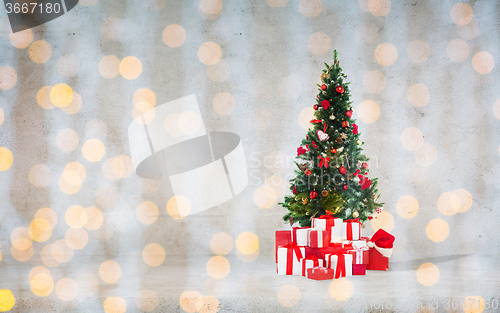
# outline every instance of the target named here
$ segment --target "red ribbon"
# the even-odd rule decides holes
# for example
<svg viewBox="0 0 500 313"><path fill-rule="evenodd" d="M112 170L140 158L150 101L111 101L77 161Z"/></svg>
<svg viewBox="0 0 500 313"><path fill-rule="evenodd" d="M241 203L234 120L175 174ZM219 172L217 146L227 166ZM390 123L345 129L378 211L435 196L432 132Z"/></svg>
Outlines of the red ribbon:
<svg viewBox="0 0 500 313"><path fill-rule="evenodd" d="M322 248L327 247L329 246L330 238L330 232L328 231L317 230L313 230L309 232L310 236L310 239L309 246L313 248ZM320 247L319 243L319 240L320 236L322 239L322 244Z"/></svg>
<svg viewBox="0 0 500 313"><path fill-rule="evenodd" d="M325 219L326 221L326 230L329 231L328 227L334 227L335 225L335 217L329 214L325 214L327 215L322 215L318 218L321 219Z"/></svg>
<svg viewBox="0 0 500 313"><path fill-rule="evenodd" d="M336 267L335 278L337 279L344 276L344 277L346 276L345 257L343 253L341 252L333 254L338 256L338 258Z"/></svg>
<svg viewBox="0 0 500 313"><path fill-rule="evenodd" d="M286 271L286 275L293 275L293 257L294 253L296 255L298 260L300 261L303 257L299 247L298 247L296 242L292 242L284 245L278 246L280 247L287 248L287 252Z"/></svg>
<svg viewBox="0 0 500 313"><path fill-rule="evenodd" d="M359 218L355 218L357 219L354 219L343 221L347 223L347 231L346 229L347 235L346 233L347 238L345 239L350 240L356 240L354 239L353 238L353 232L352 223L359 223L361 225L361 222L359 222ZM358 239L361 235L361 227L359 227L358 230L359 232Z"/></svg>
<svg viewBox="0 0 500 313"><path fill-rule="evenodd" d="M322 121L323 120L314 119L309 122L311 123L321 123Z"/></svg>
<svg viewBox="0 0 500 313"><path fill-rule="evenodd" d="M318 267L319 265L319 259L315 256L313 254L302 259L302 276L306 276L306 260L312 260L313 262L313 267Z"/></svg>
<svg viewBox="0 0 500 313"><path fill-rule="evenodd" d="M325 168L328 168L329 164L328 163L330 159L329 157L323 158L320 154L318 157L320 160L319 165L320 169L324 164Z"/></svg>
<svg viewBox="0 0 500 313"><path fill-rule="evenodd" d="M291 239L292 237L292 242L297 242L297 231L298 229L302 229L311 228L309 227L292 227L292 233L291 231L292 236Z"/></svg>

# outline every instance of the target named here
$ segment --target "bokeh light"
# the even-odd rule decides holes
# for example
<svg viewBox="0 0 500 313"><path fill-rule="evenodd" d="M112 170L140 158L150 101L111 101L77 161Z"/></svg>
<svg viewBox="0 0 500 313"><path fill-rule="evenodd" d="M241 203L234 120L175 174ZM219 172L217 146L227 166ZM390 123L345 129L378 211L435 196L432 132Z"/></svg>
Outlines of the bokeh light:
<svg viewBox="0 0 500 313"><path fill-rule="evenodd" d="M180 219L188 215L190 211L191 207L189 200L185 197L181 195L177 195L172 197L168 200L166 207L167 212L172 218L176 219Z"/></svg>
<svg viewBox="0 0 500 313"><path fill-rule="evenodd" d="M29 260L30 260L34 253L34 249L32 245L28 248L24 250L22 250L16 249L13 245L11 248L11 254L14 259L20 262L25 262Z"/></svg>
<svg viewBox="0 0 500 313"><path fill-rule="evenodd" d="M426 167L431 165L436 161L437 157L437 152L436 148L432 145L428 143L424 143L418 150L415 150L414 155L416 162L420 165Z"/></svg>
<svg viewBox="0 0 500 313"><path fill-rule="evenodd" d="M352 295L354 291L354 287L352 282L347 278L345 277L341 277L341 278L333 280L334 281L330 282L328 290L331 297L338 301L347 301Z"/></svg>
<svg viewBox="0 0 500 313"><path fill-rule="evenodd" d="M99 268L99 275L101 279L105 282L110 284L115 283L120 279L122 273L121 268L119 264L113 260L107 260L102 263Z"/></svg>
<svg viewBox="0 0 500 313"><path fill-rule="evenodd" d="M423 145L424 141L424 136L423 134L418 128L414 127L409 127L411 128L406 128L401 135L401 142L404 148L408 150L413 151L417 150Z"/></svg>
<svg viewBox="0 0 500 313"><path fill-rule="evenodd" d="M181 295L179 299L179 302L182 309L187 312L196 312L200 310L202 308L203 304L203 298L201 294L197 291L191 290L185 290Z"/></svg>
<svg viewBox="0 0 500 313"><path fill-rule="evenodd" d="M137 208L136 211L136 216L139 221L143 224L147 224L146 225L154 223L157 219L159 215L159 211L157 206L152 202L148 201L143 201L145 202L140 203Z"/></svg>
<svg viewBox="0 0 500 313"><path fill-rule="evenodd" d="M473 199L472 195L466 190L464 189L460 189L453 192L458 197L460 201L460 205L457 209L456 213L463 213L470 209L473 203Z"/></svg>
<svg viewBox="0 0 500 313"><path fill-rule="evenodd" d="M159 298L157 294L152 290L140 290L137 295L135 301L137 308L138 308L142 311L146 312L150 312L155 310L159 303Z"/></svg>
<svg viewBox="0 0 500 313"><path fill-rule="evenodd" d="M29 55L32 60L36 63L43 63L47 62L50 58L52 53L51 46L50 44L43 40L39 40L32 43L29 49Z"/></svg>
<svg viewBox="0 0 500 313"><path fill-rule="evenodd" d="M212 102L214 110L219 114L222 115L228 115L235 110L236 102L234 97L231 93L225 92L219 92L214 98ZM217 63L220 64L221 62Z"/></svg>
<svg viewBox="0 0 500 313"><path fill-rule="evenodd" d="M379 106L375 101L371 100L364 100L358 106L356 111L359 118L362 122L367 123L372 123L376 121L380 115L380 110Z"/></svg>
<svg viewBox="0 0 500 313"><path fill-rule="evenodd" d="M86 159L91 162L97 162L101 160L105 153L105 147L103 143L98 139L97 138L93 138L88 140L83 144L82 149L82 153L85 159Z"/></svg>
<svg viewBox="0 0 500 313"><path fill-rule="evenodd" d="M40 253L40 256L43 263L47 266L52 267L56 267L60 265L60 262L55 259L54 258L52 255L52 244L46 244L42 249Z"/></svg>
<svg viewBox="0 0 500 313"><path fill-rule="evenodd" d="M14 306L16 301L14 296L10 289L0 289L0 311L3 312L10 311Z"/></svg>
<svg viewBox="0 0 500 313"><path fill-rule="evenodd" d="M413 84L409 89L407 93L407 96L410 103L416 107L421 107L426 105L430 99L430 92L428 88L424 85L422 84Z"/></svg>
<svg viewBox="0 0 500 313"><path fill-rule="evenodd" d="M129 80L135 79L142 73L143 67L142 69L142 64L140 60L134 56L129 56L127 57L126 57L120 62L119 67L119 71L121 75L125 78Z"/></svg>
<svg viewBox="0 0 500 313"><path fill-rule="evenodd" d="M16 70L9 66L2 66L4 67L0 67L0 89L3 90L9 90L13 88L16 85L18 77Z"/></svg>
<svg viewBox="0 0 500 313"><path fill-rule="evenodd" d="M391 1L389 0L369 0L368 3L368 10L375 16L386 16L391 10Z"/></svg>
<svg viewBox="0 0 500 313"><path fill-rule="evenodd" d="M193 111L186 111L182 113L181 113L177 121L178 127L183 133L188 134L193 134L197 132L203 124L203 122L201 116L197 113Z"/></svg>
<svg viewBox="0 0 500 313"><path fill-rule="evenodd" d="M55 290L57 297L64 301L70 301L74 299L75 299L78 294L78 286L76 282L70 278L61 278L57 283L55 287Z"/></svg>
<svg viewBox="0 0 500 313"><path fill-rule="evenodd" d="M50 99L53 105L54 105L61 108L69 106L73 99L73 91L71 87L66 84L62 83L54 86L50 91Z"/></svg>
<svg viewBox="0 0 500 313"><path fill-rule="evenodd" d="M388 232L391 232L394 227L395 223L394 218L391 213L385 210L381 212L383 213L378 214L376 219L373 219L370 221L372 228L375 232L380 229L383 229Z"/></svg>
<svg viewBox="0 0 500 313"><path fill-rule="evenodd" d="M78 205L73 205L66 210L65 216L65 220L68 225L72 228L80 228L84 227L88 220L88 218L87 211L82 207Z"/></svg>
<svg viewBox="0 0 500 313"><path fill-rule="evenodd" d="M142 257L145 263L149 265L150 266L158 266L162 264L165 259L165 252L164 248L160 245L156 243L150 243L152 244L148 244L143 250L142 253Z"/></svg>
<svg viewBox="0 0 500 313"><path fill-rule="evenodd" d="M134 107L132 111L132 116L135 122L140 123L138 124L144 125L148 124L152 121L154 120L155 114L155 110L153 104L144 101L136 104L134 104ZM143 113L148 112L148 115ZM136 118L140 117L140 119Z"/></svg>
<svg viewBox="0 0 500 313"><path fill-rule="evenodd" d="M233 247L233 241L232 237L228 234L224 232L220 232L213 235L210 241L210 247L213 253L220 255L225 255L229 253L232 249Z"/></svg>
<svg viewBox="0 0 500 313"><path fill-rule="evenodd" d="M82 98L81 95L76 92L73 92L73 98L69 105L66 107L60 108L67 114L75 114L79 112L83 104Z"/></svg>
<svg viewBox="0 0 500 313"><path fill-rule="evenodd" d="M421 265L420 265L416 273L417 279L419 283L425 286L430 286L435 284L439 279L439 269L435 264L431 263L425 263Z"/></svg>
<svg viewBox="0 0 500 313"><path fill-rule="evenodd" d="M320 13L322 9L322 5L321 0L300 0L299 5L299 10L301 14L307 17L315 17L320 14Z"/></svg>
<svg viewBox="0 0 500 313"><path fill-rule="evenodd" d="M406 195L399 198L396 205L396 209L399 215L404 218L409 219L407 218L412 218L418 213L419 207L418 200L412 196L410 195Z"/></svg>
<svg viewBox="0 0 500 313"><path fill-rule="evenodd" d="M52 233L52 227L50 223L46 220L42 218L36 218L30 223L29 227L29 231L30 237L34 240L38 242L44 242L46 241L51 237Z"/></svg>
<svg viewBox="0 0 500 313"><path fill-rule="evenodd" d="M77 132L72 129L67 128L60 131L59 132L56 138L56 142L58 147L63 151L66 152L70 152L74 150L78 146L79 140Z"/></svg>
<svg viewBox="0 0 500 313"><path fill-rule="evenodd" d="M464 299L464 301L461 305L464 311L464 313L480 313L484 311L485 309L485 301L483 297L479 296L469 296ZM488 306L491 307L491 304L488 303Z"/></svg>
<svg viewBox="0 0 500 313"><path fill-rule="evenodd" d="M127 311L127 307L126 302L123 298L119 297L109 297L105 299L103 306L105 312L108 313L124 313Z"/></svg>
<svg viewBox="0 0 500 313"><path fill-rule="evenodd" d="M222 8L223 4L223 0L200 0L199 5L200 9L203 13L212 15L214 14L218 14Z"/></svg>
<svg viewBox="0 0 500 313"><path fill-rule="evenodd" d="M45 297L51 294L54 288L54 283L49 271L45 269L47 272L41 270L35 274L29 279L32 292L36 295L40 297ZM32 270L30 274L34 271Z"/></svg>
<svg viewBox="0 0 500 313"><path fill-rule="evenodd" d="M207 65L213 65L217 63L221 57L222 56L222 52L220 46L213 42L205 42L199 47L198 52L198 57L201 62Z"/></svg>
<svg viewBox="0 0 500 313"><path fill-rule="evenodd" d="M467 43L463 40L461 39L453 39L448 43L447 48L447 54L450 59L455 62L461 62L465 60L468 56L469 54L469 47Z"/></svg>
<svg viewBox="0 0 500 313"><path fill-rule="evenodd" d="M185 42L186 38L186 33L185 29L181 26L177 24L171 24L164 29L162 36L164 43L168 46L174 48L179 47Z"/></svg>
<svg viewBox="0 0 500 313"><path fill-rule="evenodd" d="M120 72L120 61L116 56L112 55L108 55L103 57L100 61L98 65L98 69L101 76L108 79L117 77Z"/></svg>
<svg viewBox="0 0 500 313"><path fill-rule="evenodd" d="M311 105L311 107L307 107L301 110L301 111L298 117L299 124L302 129L307 130L311 127L310 120L314 118L313 111L314 113L314 110Z"/></svg>
<svg viewBox="0 0 500 313"><path fill-rule="evenodd" d="M50 100L50 91L52 90L52 86L45 86L41 88L40 88L38 92L37 93L37 101L40 106L45 109L51 109L55 107ZM1 84L0 82L0 86L1 88Z"/></svg>
<svg viewBox="0 0 500 313"><path fill-rule="evenodd" d="M277 293L277 297L280 304L286 307L292 307L298 304L300 300L301 296L301 294L300 290L297 286L290 284L286 284L282 286L281 286L278 291Z"/></svg>
<svg viewBox="0 0 500 313"><path fill-rule="evenodd" d="M34 37L31 29L27 29L22 31L13 33L11 32L9 36L10 41L13 46L19 49L23 49L29 46L33 40Z"/></svg>
<svg viewBox="0 0 500 313"><path fill-rule="evenodd" d="M18 227L13 230L10 236L11 243L13 248L20 250L25 250L29 249L32 245L32 243L33 239L31 238L29 229L25 227Z"/></svg>
<svg viewBox="0 0 500 313"><path fill-rule="evenodd" d="M70 247L68 245L65 240L58 240L52 244L51 249L52 257L57 261L61 263L69 262L73 257L74 255L74 250Z"/></svg>
<svg viewBox="0 0 500 313"><path fill-rule="evenodd" d="M264 209L268 209L272 207L276 202L277 198L275 190L272 187L264 185L257 188L254 193L253 198L254 202L259 208Z"/></svg>
<svg viewBox="0 0 500 313"><path fill-rule="evenodd" d="M65 236L65 240L68 246L73 249L76 250L80 250L84 248L87 244L88 242L88 235L86 230L82 228L69 228L66 233Z"/></svg>
<svg viewBox="0 0 500 313"><path fill-rule="evenodd" d="M440 242L446 239L449 233L449 226L447 222L442 219L438 218L431 220L428 224L426 228L426 233L429 239L435 242Z"/></svg>
<svg viewBox="0 0 500 313"><path fill-rule="evenodd" d="M208 274L212 277L216 279L221 279L225 277L229 274L230 270L230 264L228 260L224 257L222 256L212 256L207 263L206 268Z"/></svg>
<svg viewBox="0 0 500 313"><path fill-rule="evenodd" d="M45 187L49 185L51 178L51 173L50 169L47 165L43 164L37 164L33 166L32 166L28 174L29 180L31 184L37 187Z"/></svg>
<svg viewBox="0 0 500 313"><path fill-rule="evenodd" d="M329 52L331 48L331 41L328 35L322 32L316 32L309 36L307 44L308 47L311 52L312 53L316 55L323 55Z"/></svg>
<svg viewBox="0 0 500 313"><path fill-rule="evenodd" d="M45 220L50 223L51 228L53 228L57 225L58 221L57 215L55 211L48 207L45 207L38 210L35 215L35 218L40 218Z"/></svg>
<svg viewBox="0 0 500 313"><path fill-rule="evenodd" d="M237 237L235 241L236 249L242 253L245 254L251 254L258 250L259 246L259 240L257 236L253 233L249 231L245 231L245 232L240 233Z"/></svg>
<svg viewBox="0 0 500 313"><path fill-rule="evenodd" d="M451 8L450 12L451 20L458 25L466 25L470 23L472 19L473 15L473 11L471 7L466 3L461 2L463 3L457 3Z"/></svg>
<svg viewBox="0 0 500 313"><path fill-rule="evenodd" d="M381 65L385 66L389 66L395 63L398 57L398 52L396 47L390 43L385 42L377 46L377 47L374 52L376 61Z"/></svg>
<svg viewBox="0 0 500 313"><path fill-rule="evenodd" d="M85 209L87 213L87 218L88 216L87 222L84 227L88 229L89 230L96 230L100 228L103 223L103 216L102 211L98 208L94 206L90 206Z"/></svg>
<svg viewBox="0 0 500 313"><path fill-rule="evenodd" d="M485 51L481 51L476 53L472 59L472 64L475 71L480 74L487 74L491 72L495 64L494 59L494 58L489 52Z"/></svg>
<svg viewBox="0 0 500 313"><path fill-rule="evenodd" d="M152 106L154 107L156 104L156 97L155 93L151 90L147 88L140 88L135 91L132 99L133 105L138 104L142 102L146 102Z"/></svg>

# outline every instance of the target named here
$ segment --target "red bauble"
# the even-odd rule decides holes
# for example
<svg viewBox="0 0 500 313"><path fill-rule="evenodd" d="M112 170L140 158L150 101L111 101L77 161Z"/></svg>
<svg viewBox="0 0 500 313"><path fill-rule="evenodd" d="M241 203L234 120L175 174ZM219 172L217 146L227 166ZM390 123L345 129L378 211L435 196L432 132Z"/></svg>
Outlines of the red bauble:
<svg viewBox="0 0 500 313"><path fill-rule="evenodd" d="M317 110L318 109L318 105L316 103L313 107L314 110Z"/></svg>
<svg viewBox="0 0 500 313"><path fill-rule="evenodd" d="M339 169L339 172L344 175L345 174L347 173L347 169L345 167L341 166Z"/></svg>
<svg viewBox="0 0 500 313"><path fill-rule="evenodd" d="M322 90L326 90L327 88L327 87L324 83L321 87Z"/></svg>
<svg viewBox="0 0 500 313"><path fill-rule="evenodd" d="M365 162L363 162L362 165L363 169L367 169L368 168L368 164Z"/></svg>
<svg viewBox="0 0 500 313"><path fill-rule="evenodd" d="M337 88L336 86L336 92L342 94L344 92L344 88L342 86L338 86Z"/></svg>
<svg viewBox="0 0 500 313"><path fill-rule="evenodd" d="M312 192L311 190L310 197L312 199L313 199L317 198L318 194L317 192L313 190Z"/></svg>
<svg viewBox="0 0 500 313"><path fill-rule="evenodd" d="M350 110L349 110L345 112L345 115L349 117L352 117L353 112Z"/></svg>
<svg viewBox="0 0 500 313"><path fill-rule="evenodd" d="M319 95L317 95L318 100L319 99Z"/></svg>
<svg viewBox="0 0 500 313"><path fill-rule="evenodd" d="M345 191L348 189L348 185L344 185L343 188L344 192Z"/></svg>
<svg viewBox="0 0 500 313"><path fill-rule="evenodd" d="M337 150L333 148L331 150L332 155L333 154L335 154Z"/></svg>

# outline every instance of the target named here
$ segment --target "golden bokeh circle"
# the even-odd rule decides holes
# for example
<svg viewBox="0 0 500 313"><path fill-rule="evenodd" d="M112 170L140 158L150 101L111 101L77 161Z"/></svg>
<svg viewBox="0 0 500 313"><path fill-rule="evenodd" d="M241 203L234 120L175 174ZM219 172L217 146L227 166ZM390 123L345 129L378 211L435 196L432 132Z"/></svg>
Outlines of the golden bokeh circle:
<svg viewBox="0 0 500 313"><path fill-rule="evenodd" d="M69 228L66 233L65 236L65 240L68 246L73 249L76 250L80 250L84 248L87 244L88 242L88 235L86 230L82 228Z"/></svg>
<svg viewBox="0 0 500 313"><path fill-rule="evenodd" d="M384 66L389 66L395 63L398 57L398 52L396 47L390 43L386 42L381 44L377 46L374 53L376 61L381 65Z"/></svg>
<svg viewBox="0 0 500 313"><path fill-rule="evenodd" d="M50 91L50 99L53 105L62 108L69 106L73 99L73 91L71 87L66 84L62 83L54 86Z"/></svg>
<svg viewBox="0 0 500 313"><path fill-rule="evenodd" d="M77 92L73 92L73 98L69 105L66 107L60 108L67 114L75 114L79 112L83 104L82 99L82 97Z"/></svg>
<svg viewBox="0 0 500 313"><path fill-rule="evenodd" d="M91 162L96 162L100 161L105 154L105 146L100 140L96 138L93 138L88 140L83 144L82 149L82 153L85 159L86 159Z"/></svg>
<svg viewBox="0 0 500 313"><path fill-rule="evenodd" d="M214 42L204 42L199 48L197 53L198 55L199 60L203 63L207 65L213 65L217 63L220 59L222 55L221 49L219 45Z"/></svg>
<svg viewBox="0 0 500 313"><path fill-rule="evenodd" d="M203 298L201 294L197 291L191 290L185 290L181 295L179 299L179 302L182 309L187 312L196 312L200 310L202 308L203 304Z"/></svg>
<svg viewBox="0 0 500 313"><path fill-rule="evenodd" d="M31 29L27 29L22 31L13 33L11 32L9 36L9 40L13 46L19 49L23 49L29 46L33 40L34 38L33 33Z"/></svg>
<svg viewBox="0 0 500 313"><path fill-rule="evenodd" d="M78 294L78 286L76 282L72 279L70 278L61 278L57 283L55 287L56 294L58 298L64 301L70 301L74 299L75 299Z"/></svg>
<svg viewBox="0 0 500 313"><path fill-rule="evenodd" d="M466 190L464 189L460 189L453 192L458 197L460 201L460 205L457 210L456 212L459 213L463 213L469 210L473 203L473 199L472 195Z"/></svg>
<svg viewBox="0 0 500 313"><path fill-rule="evenodd" d="M119 67L119 71L122 76L127 79L130 80L136 79L142 72L143 68L142 63L137 57L133 56L130 56L126 57L120 62Z"/></svg>
<svg viewBox="0 0 500 313"><path fill-rule="evenodd" d="M144 312L150 312L155 310L159 303L159 298L157 294L152 290L140 290L137 295L135 301L137 308Z"/></svg>
<svg viewBox="0 0 500 313"><path fill-rule="evenodd" d="M379 118L380 114L380 110L379 106L375 101L371 100L365 100L361 102L357 108L356 112L360 120L365 123L372 123L374 122Z"/></svg>
<svg viewBox="0 0 500 313"><path fill-rule="evenodd" d="M135 122L140 123L138 124L144 125L148 124L153 121L156 115L156 112L153 104L150 103L145 101L140 102L136 103L138 104L134 104L134 107L132 111L132 116ZM136 118L141 117L138 119Z"/></svg>
<svg viewBox="0 0 500 313"><path fill-rule="evenodd" d="M347 301L352 295L354 291L354 287L352 282L349 279L345 277L341 277L341 278L333 280L329 285L328 292L329 290L329 295L333 298L338 301Z"/></svg>
<svg viewBox="0 0 500 313"><path fill-rule="evenodd" d="M18 227L13 230L10 236L10 240L13 248L17 249L18 250L25 250L29 249L32 245L32 241L33 241L32 237L30 235L30 231L28 228L24 227Z"/></svg>
<svg viewBox="0 0 500 313"><path fill-rule="evenodd" d="M450 59L455 62L461 62L465 60L468 56L469 54L469 47L467 43L463 40L461 39L454 39L449 42L447 46L447 54Z"/></svg>
<svg viewBox="0 0 500 313"><path fill-rule="evenodd" d="M171 24L164 29L162 36L164 43L168 46L174 48L179 47L185 42L186 38L186 33L185 29L181 26L177 24Z"/></svg>
<svg viewBox="0 0 500 313"><path fill-rule="evenodd" d="M32 166L28 174L29 180L31 184L37 187L45 187L49 185L51 178L51 173L50 169L47 165L43 164L37 164L33 166Z"/></svg>
<svg viewBox="0 0 500 313"><path fill-rule="evenodd" d="M51 228L53 228L57 225L58 221L57 215L55 211L48 207L45 207L38 210L35 215L35 218L40 218L45 220L50 223Z"/></svg>
<svg viewBox="0 0 500 313"><path fill-rule="evenodd" d="M429 239L435 242L440 242L444 240L448 237L449 233L449 226L447 222L442 219L438 218L431 220L428 224L426 228L426 233Z"/></svg>
<svg viewBox="0 0 500 313"><path fill-rule="evenodd" d="M2 125L3 121L4 123L5 117L4 112L0 107L0 125Z"/></svg>
<svg viewBox="0 0 500 313"><path fill-rule="evenodd" d="M45 297L51 294L54 288L53 278L49 275L51 274L43 273L39 273L34 275L32 279L30 279L30 283L32 292L36 295L40 297Z"/></svg>
<svg viewBox="0 0 500 313"><path fill-rule="evenodd" d="M492 110L495 117L500 120L500 98L496 100L493 105Z"/></svg>
<svg viewBox="0 0 500 313"><path fill-rule="evenodd" d="M105 299L103 306L105 313L124 313L127 311L127 307L126 302L122 297L109 297Z"/></svg>
<svg viewBox="0 0 500 313"><path fill-rule="evenodd" d="M462 307L464 311L464 313L480 313L484 311L485 309L485 301L483 297L479 296L469 296L465 298L463 304L462 302Z"/></svg>
<svg viewBox="0 0 500 313"><path fill-rule="evenodd" d="M63 151L66 152L70 152L77 148L79 142L79 138L77 132L72 129L66 128L68 129L62 129L58 134L56 138L56 142L58 147Z"/></svg>
<svg viewBox="0 0 500 313"><path fill-rule="evenodd" d="M204 13L209 15L218 14L222 8L223 4L223 0L200 0L199 5L200 10Z"/></svg>
<svg viewBox="0 0 500 313"><path fill-rule="evenodd" d="M11 310L15 305L15 298L12 292L8 289L0 289L0 312L6 312ZM1 253L0 255L0 261L1 259Z"/></svg>
<svg viewBox="0 0 500 313"><path fill-rule="evenodd" d="M111 79L109 78L114 78L120 74L120 61L116 56L112 55L108 55L103 57L100 61L98 65L99 74L105 78Z"/></svg>
<svg viewBox="0 0 500 313"><path fill-rule="evenodd" d="M385 76L380 72L378 71L370 71L365 74L365 75L363 79L363 86L365 89L367 91L374 94L379 93L383 90L386 84Z"/></svg>
<svg viewBox="0 0 500 313"><path fill-rule="evenodd" d="M245 254L251 254L257 251L259 247L259 240L257 236L253 233L249 231L245 231L245 232L240 233L237 237L235 241L236 249L242 253Z"/></svg>
<svg viewBox="0 0 500 313"><path fill-rule="evenodd" d="M60 262L54 259L52 255L52 244L46 244L42 249L40 253L40 256L43 263L47 266L52 267L56 267L60 265Z"/></svg>
<svg viewBox="0 0 500 313"><path fill-rule="evenodd" d="M69 262L73 257L74 255L74 250L70 247L68 245L65 240L58 240L52 244L51 249L51 253L53 258L57 261L61 263Z"/></svg>
<svg viewBox="0 0 500 313"><path fill-rule="evenodd" d="M428 88L424 85L422 84L413 84L409 89L407 92L407 96L409 101L413 106L418 107L422 107L426 105L429 101L430 99L430 92Z"/></svg>
<svg viewBox="0 0 500 313"><path fill-rule="evenodd" d="M141 203L137 206L136 212L136 216L139 221L143 224L147 224L146 225L154 223L157 219L159 215L159 211L158 208L153 202L149 201L145 201Z"/></svg>
<svg viewBox="0 0 500 313"><path fill-rule="evenodd" d="M219 92L214 98L212 102L214 110L219 114L222 115L228 115L235 110L236 103L234 96L231 93L227 92ZM218 64L221 63L220 61Z"/></svg>
<svg viewBox="0 0 500 313"><path fill-rule="evenodd" d="M424 136L423 134L418 128L414 127L409 127L411 128L406 128L401 135L401 142L404 148L408 150L413 151L418 150L424 143Z"/></svg>
<svg viewBox="0 0 500 313"><path fill-rule="evenodd" d="M40 106L45 109L51 109L55 107L50 100L50 92L52 88L52 86L45 86L41 88L40 88L38 92L37 93L37 101Z"/></svg>
<svg viewBox="0 0 500 313"><path fill-rule="evenodd" d="M311 127L310 120L314 118L313 111L314 113L314 110L311 105L311 107L307 107L301 110L300 114L299 112L298 120L299 124L302 129L307 130Z"/></svg>
<svg viewBox="0 0 500 313"><path fill-rule="evenodd" d="M212 277L216 279L221 279L225 277L229 274L230 270L230 264L228 260L224 257L222 256L214 256L209 259L209 260L206 265L206 269L208 274Z"/></svg>
<svg viewBox="0 0 500 313"><path fill-rule="evenodd" d="M85 226L88 220L88 218L87 211L82 207L78 205L73 205L66 210L65 215L65 220L68 225L72 228L81 228Z"/></svg>
<svg viewBox="0 0 500 313"><path fill-rule="evenodd" d="M383 229L388 232L391 232L394 227L395 223L394 218L388 211L385 210L381 212L383 213L378 214L376 219L372 219L371 222L370 220L372 228L375 232L380 229Z"/></svg>
<svg viewBox="0 0 500 313"><path fill-rule="evenodd" d="M426 167L431 165L436 161L437 157L437 152L436 148L432 145L428 143L424 143L418 150L414 151L414 156L417 163L422 166Z"/></svg>
<svg viewBox="0 0 500 313"><path fill-rule="evenodd" d="M272 187L265 185L257 188L254 193L253 198L254 202L259 208L264 209L268 209L272 207L276 202L277 198L275 190Z"/></svg>
<svg viewBox="0 0 500 313"><path fill-rule="evenodd" d="M151 90L147 88L140 88L135 91L133 96L132 101L134 105L142 102L146 102L152 106L156 106L156 97L155 93Z"/></svg>
<svg viewBox="0 0 500 313"><path fill-rule="evenodd" d="M300 0L299 5L299 10L301 14L307 17L315 17L319 15L322 9L322 5L321 0Z"/></svg>
<svg viewBox="0 0 500 313"><path fill-rule="evenodd" d="M29 228L29 233L31 238L35 241L40 242L44 242L48 240L51 236L52 234L52 227L50 223L46 220L42 218L36 218L30 223Z"/></svg>
<svg viewBox="0 0 500 313"><path fill-rule="evenodd" d="M95 230L99 229L102 225L104 220L102 212L99 208L92 206L85 208L88 218L86 225L85 223L85 227L89 230Z"/></svg>
<svg viewBox="0 0 500 313"><path fill-rule="evenodd" d="M18 261L21 262L25 262L30 260L34 253L34 249L33 246L31 246L27 249L25 250L21 250L17 249L13 246L12 246L10 251L13 258Z"/></svg>
<svg viewBox="0 0 500 313"><path fill-rule="evenodd" d="M142 257L145 263L149 265L150 266L158 266L162 264L165 259L165 252L164 248L160 245L156 243L151 243L147 245L146 246L142 252Z"/></svg>
<svg viewBox="0 0 500 313"><path fill-rule="evenodd" d="M30 45L29 51L29 55L32 60L36 63L43 63L47 62L50 58L52 53L51 46L50 44L43 40L38 40L34 42Z"/></svg>
<svg viewBox="0 0 500 313"><path fill-rule="evenodd" d="M312 34L311 34L308 39L307 45L310 52L316 55L323 55L329 52L331 48L331 42L330 37L326 34L322 32L317 32Z"/></svg>
<svg viewBox="0 0 500 313"><path fill-rule="evenodd" d="M421 265L420 266L416 273L417 279L419 283L425 286L430 286L435 284L439 279L440 274L439 269L435 264L431 263L425 263Z"/></svg>
<svg viewBox="0 0 500 313"><path fill-rule="evenodd" d="M368 10L375 16L384 16L388 15L391 10L391 1L389 0L369 0L368 3Z"/></svg>
<svg viewBox="0 0 500 313"><path fill-rule="evenodd" d="M407 54L410 60L415 63L421 63L425 62L428 58L430 53L429 47L427 43L421 40L415 40L410 42L407 48Z"/></svg>
<svg viewBox="0 0 500 313"><path fill-rule="evenodd" d="M277 293L277 297L280 304L286 307L292 307L298 304L300 300L301 296L301 294L300 289L296 286L292 284L285 284L280 287Z"/></svg>
<svg viewBox="0 0 500 313"><path fill-rule="evenodd" d="M224 232L220 232L213 235L210 241L210 245L211 249L214 254L222 255L226 255L227 254L232 250L233 246L233 241L232 237L228 234Z"/></svg>
<svg viewBox="0 0 500 313"><path fill-rule="evenodd" d="M468 3L457 3L452 7L450 11L450 15L454 23L458 25L465 25L469 24L472 20L473 15L473 11L470 5L466 4Z"/></svg>
<svg viewBox="0 0 500 313"><path fill-rule="evenodd" d="M99 275L101 279L105 282L110 284L115 283L120 279L122 273L120 265L115 261L113 260L107 260L102 263L99 268Z"/></svg>
<svg viewBox="0 0 500 313"><path fill-rule="evenodd" d="M401 197L400 197L397 202L396 207L397 213L402 217L407 219L412 218L418 213L419 208L419 204L417 199L410 195L406 195Z"/></svg>
<svg viewBox="0 0 500 313"><path fill-rule="evenodd" d="M437 202L437 204L439 211L443 214L448 216L453 215L459 211L460 209L461 204L460 197L456 194L452 192L444 192L439 198Z"/></svg>
<svg viewBox="0 0 500 313"><path fill-rule="evenodd" d="M189 200L185 197L181 195L177 195L172 197L168 200L166 207L167 212L172 218L177 219L181 219L188 215L191 209L191 205Z"/></svg>
<svg viewBox="0 0 500 313"><path fill-rule="evenodd" d="M480 74L487 74L491 72L495 64L494 58L489 52L485 51L481 51L476 53L472 59L472 64L475 71Z"/></svg>
<svg viewBox="0 0 500 313"><path fill-rule="evenodd" d="M0 67L0 89L3 90L9 90L13 88L16 85L18 77L16 70L9 66L2 66L4 67Z"/></svg>

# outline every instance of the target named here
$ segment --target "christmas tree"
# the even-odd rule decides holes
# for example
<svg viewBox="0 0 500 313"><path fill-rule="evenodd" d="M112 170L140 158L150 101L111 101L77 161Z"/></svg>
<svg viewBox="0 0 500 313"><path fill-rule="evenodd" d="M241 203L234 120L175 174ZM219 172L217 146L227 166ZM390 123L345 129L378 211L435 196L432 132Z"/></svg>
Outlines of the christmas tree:
<svg viewBox="0 0 500 313"><path fill-rule="evenodd" d="M295 171L296 177L290 180L290 189L294 195L285 196L284 202L280 204L289 211L282 218L290 223L299 222L301 226L310 226L312 218L327 214L346 220L358 218L362 222L372 218L383 204L378 202L377 178L368 178L368 159L365 155L361 154L363 142L359 139L358 127L352 117L353 109L349 91L349 83L345 81L346 76L342 71L338 58L338 53L335 49L333 53L333 63L329 65L325 63L325 68L321 76L322 85L318 85L319 91L314 108L314 119L310 121L312 125L297 151L297 158L302 161L294 163L299 167Z"/></svg>

